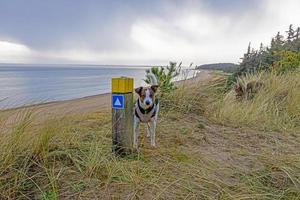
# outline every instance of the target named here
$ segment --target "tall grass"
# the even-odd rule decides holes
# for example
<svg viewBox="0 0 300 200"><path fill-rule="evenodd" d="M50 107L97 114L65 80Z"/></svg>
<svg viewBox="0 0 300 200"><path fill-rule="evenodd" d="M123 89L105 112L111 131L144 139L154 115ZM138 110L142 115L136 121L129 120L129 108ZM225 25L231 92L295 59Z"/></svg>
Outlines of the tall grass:
<svg viewBox="0 0 300 200"><path fill-rule="evenodd" d="M262 73L250 75L249 74L239 79L240 84L244 84L245 85L250 82L261 82L262 86L252 99L243 99L241 100L237 99L233 89L224 96L214 105L215 107L213 114L216 119L224 124L229 124L237 126L247 126L256 127L262 129L282 130L283 131L288 130L292 131L299 130L300 126L300 73L296 72L280 75L273 73Z"/></svg>
<svg viewBox="0 0 300 200"><path fill-rule="evenodd" d="M35 123L35 111L28 110L13 115L13 117L6 118L2 118L0 133L0 199L57 199L63 196L61 193L61 188L66 188L70 187L69 183L63 187L61 186L62 180L68 179L65 176L72 176L76 175L79 180L83 177L91 177L100 175L106 176L106 166L110 153L110 139L106 138L100 129L99 134L95 133L91 134L88 126L83 120L77 127L73 125L78 122L71 116L58 118L46 119L40 124ZM105 124L105 119L97 125ZM79 130L80 124L84 127ZM84 116L79 117L90 120Z"/></svg>
<svg viewBox="0 0 300 200"><path fill-rule="evenodd" d="M214 124L208 121L205 116L210 107L219 97L221 93L223 78L216 78L209 84L191 84L187 82L161 99L162 110L159 114L159 120L157 130L157 149L151 149L145 130L141 129L141 152L125 158L117 158L111 152L111 113L90 113L86 115L68 115L64 117L54 117L36 121L39 116L33 111L19 113L13 117L6 115L0 118L0 199L38 199L42 200L63 199L300 199L300 174L299 137L285 139L282 134L235 129Z"/></svg>

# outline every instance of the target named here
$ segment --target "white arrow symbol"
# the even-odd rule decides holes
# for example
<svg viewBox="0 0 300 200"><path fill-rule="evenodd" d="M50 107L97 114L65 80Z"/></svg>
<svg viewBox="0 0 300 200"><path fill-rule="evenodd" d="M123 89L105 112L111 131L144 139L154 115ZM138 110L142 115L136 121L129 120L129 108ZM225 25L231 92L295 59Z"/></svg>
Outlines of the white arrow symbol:
<svg viewBox="0 0 300 200"><path fill-rule="evenodd" d="M115 106L121 106L121 103L118 97L114 103Z"/></svg>

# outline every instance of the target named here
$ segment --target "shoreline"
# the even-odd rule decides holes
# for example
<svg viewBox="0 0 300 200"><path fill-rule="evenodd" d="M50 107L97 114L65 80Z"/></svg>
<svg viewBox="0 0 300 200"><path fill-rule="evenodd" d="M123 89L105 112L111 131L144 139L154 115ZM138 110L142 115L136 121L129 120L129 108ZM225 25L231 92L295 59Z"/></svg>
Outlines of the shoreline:
<svg viewBox="0 0 300 200"><path fill-rule="evenodd" d="M105 93L101 94L83 97L69 100L65 100L48 102L30 105L21 106L19 107L0 110L0 113L18 114L19 112L24 111L32 110L36 111L44 118L45 116L62 115L73 113L72 114L95 112L105 112L110 110L111 98L111 93ZM204 81L209 80L210 76L210 70L202 70L194 77L189 79L177 81L174 83L177 85L185 84L189 85L197 83L199 81Z"/></svg>
<svg viewBox="0 0 300 200"><path fill-rule="evenodd" d="M12 111L20 109L30 108L33 107L46 106L52 104L57 104L69 102L76 101L78 101L86 99L95 98L99 98L100 96L111 95L111 93L102 93L104 94L100 94L87 96L71 99L63 100L59 100L46 102L42 103L44 102L33 104L20 106L4 109L0 109L0 112L5 111Z"/></svg>

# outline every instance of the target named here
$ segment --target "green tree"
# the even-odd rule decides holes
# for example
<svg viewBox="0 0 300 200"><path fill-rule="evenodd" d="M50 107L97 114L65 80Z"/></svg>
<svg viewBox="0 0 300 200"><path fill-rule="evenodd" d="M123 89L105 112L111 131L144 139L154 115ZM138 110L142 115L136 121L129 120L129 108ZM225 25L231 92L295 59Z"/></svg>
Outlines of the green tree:
<svg viewBox="0 0 300 200"><path fill-rule="evenodd" d="M281 73L291 70L295 67L291 67L297 64L297 57L291 52L298 53L300 50L300 26L296 29L293 28L293 25L290 25L288 31L286 31L287 35L286 39L280 32L277 32L276 36L272 38L270 45L265 47L262 43L257 51L251 47L251 42L248 46L247 51L244 55L240 64L236 72L234 72L232 76L229 77L227 83L228 83L227 88L230 88L233 83L237 81L237 77L244 75L248 73L255 73L259 71L270 71L274 69L274 68Z"/></svg>
<svg viewBox="0 0 300 200"><path fill-rule="evenodd" d="M293 25L291 24L290 23L289 30L285 32L288 34L287 38L287 42L291 42L294 38L295 36L295 32L293 28Z"/></svg>
<svg viewBox="0 0 300 200"><path fill-rule="evenodd" d="M265 47L261 43L259 50L255 50L251 48L251 43L249 43L247 51L244 55L237 71L233 76L239 76L243 75L247 73L254 73L258 71L266 71L274 69L274 64L282 59L282 55L278 52L286 51L299 52L300 50L300 26L295 31L291 24L288 31L286 31L287 35L287 39L279 32L277 32L276 36L272 38L271 42L270 47Z"/></svg>

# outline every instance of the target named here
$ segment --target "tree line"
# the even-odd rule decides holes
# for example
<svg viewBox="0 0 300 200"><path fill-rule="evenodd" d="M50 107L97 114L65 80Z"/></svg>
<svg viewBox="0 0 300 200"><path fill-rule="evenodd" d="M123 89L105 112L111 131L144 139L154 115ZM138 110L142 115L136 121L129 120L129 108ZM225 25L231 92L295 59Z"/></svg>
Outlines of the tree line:
<svg viewBox="0 0 300 200"><path fill-rule="evenodd" d="M242 61L236 71L231 78L233 82L239 76L244 75L248 73L255 73L259 71L272 71L274 70L278 73L284 73L288 71L298 69L300 65L300 27L294 28L292 23L287 30L285 36L278 32L275 37L273 37L269 46L265 46L262 42L259 49L251 48L251 43L249 43L247 51L243 56Z"/></svg>

